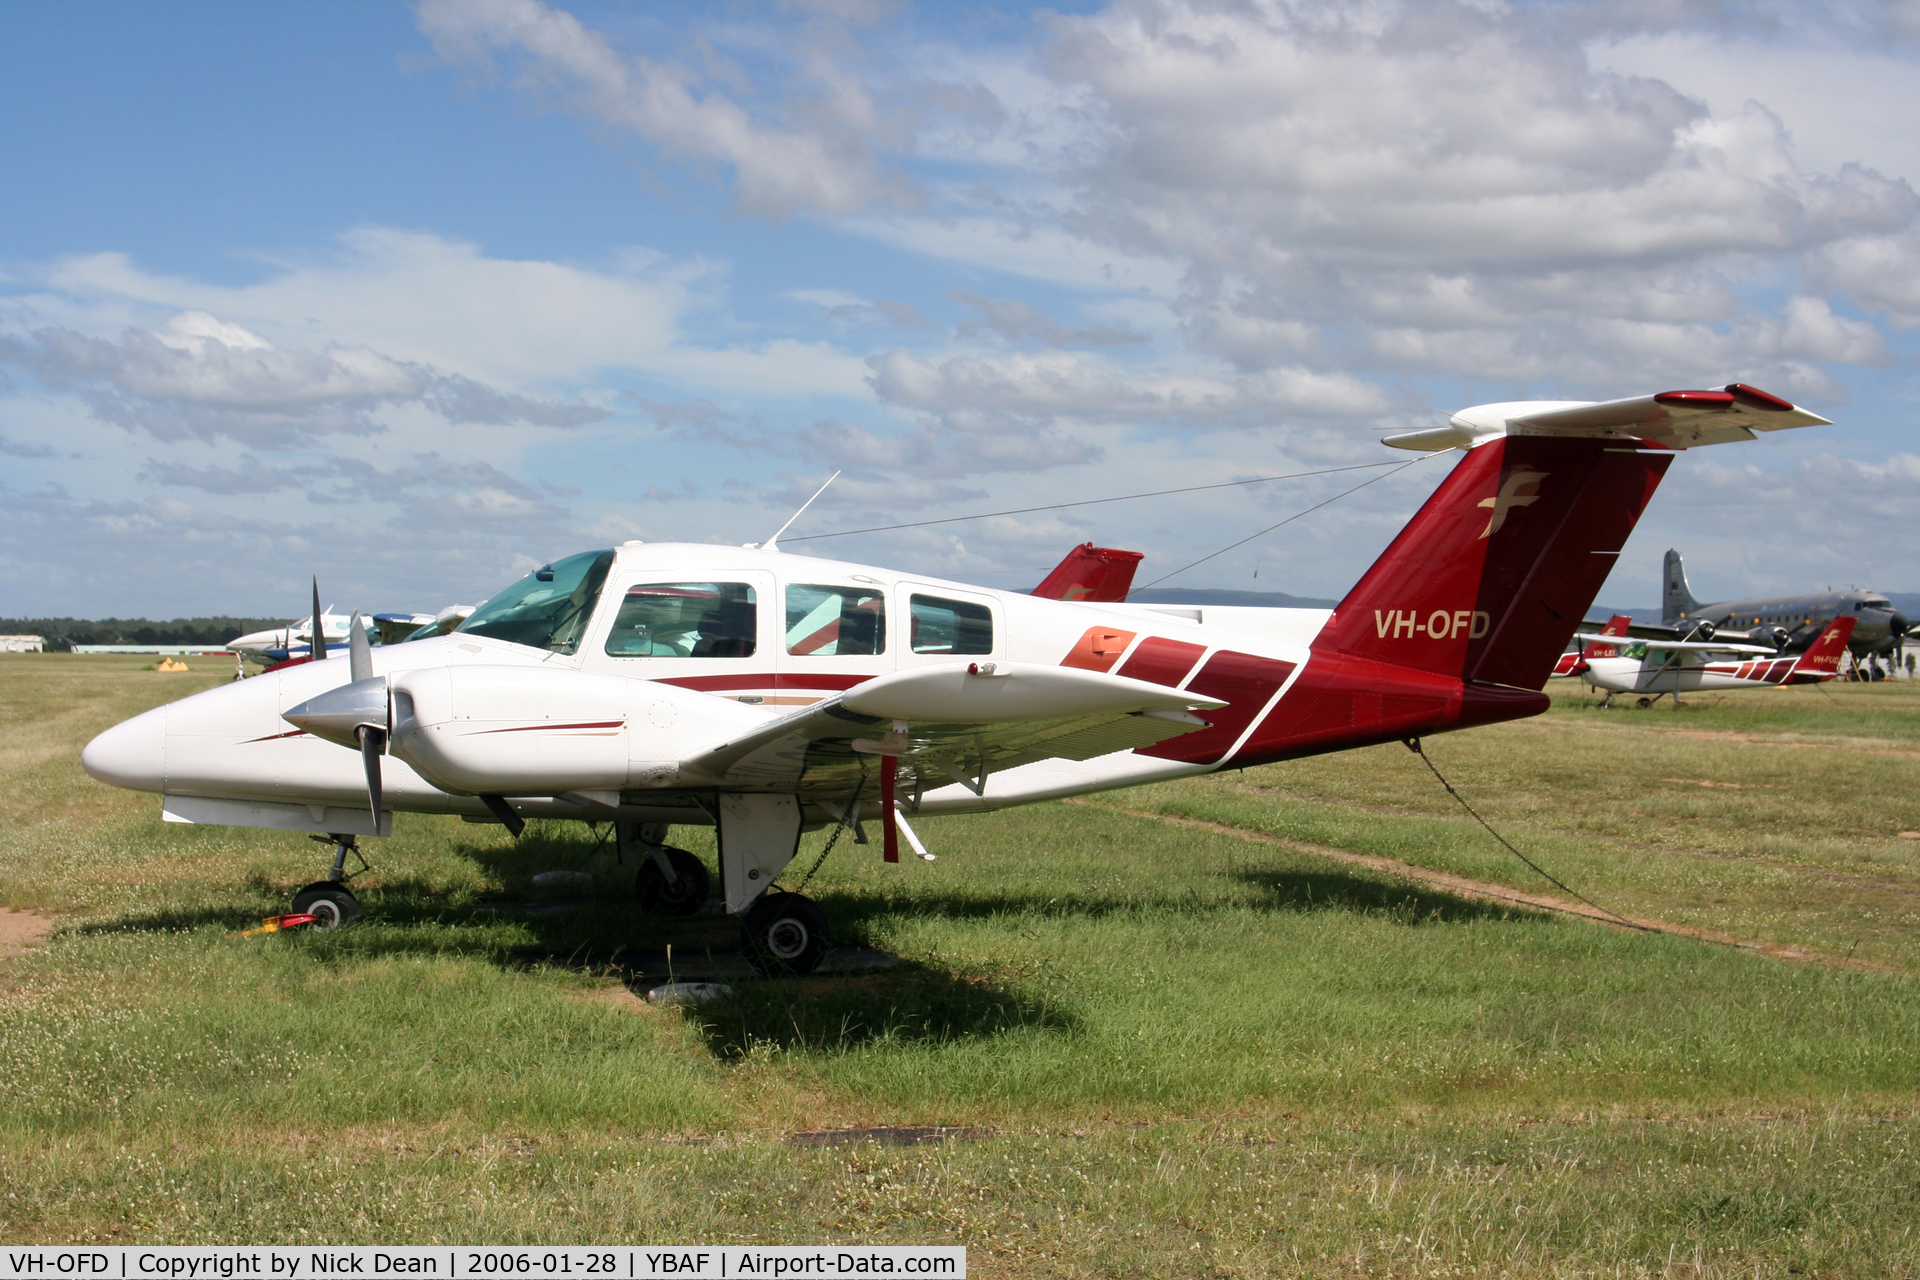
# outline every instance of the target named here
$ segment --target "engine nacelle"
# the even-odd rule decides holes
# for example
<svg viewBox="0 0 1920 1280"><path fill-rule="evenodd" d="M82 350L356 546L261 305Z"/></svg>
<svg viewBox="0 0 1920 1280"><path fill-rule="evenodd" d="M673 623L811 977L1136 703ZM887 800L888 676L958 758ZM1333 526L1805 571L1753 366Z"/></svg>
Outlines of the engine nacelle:
<svg viewBox="0 0 1920 1280"><path fill-rule="evenodd" d="M425 668L398 674L392 678L393 730L390 750L436 786L453 793L521 796L673 785L678 761L766 723L771 713L733 700L657 682L547 668L473 666Z"/></svg>

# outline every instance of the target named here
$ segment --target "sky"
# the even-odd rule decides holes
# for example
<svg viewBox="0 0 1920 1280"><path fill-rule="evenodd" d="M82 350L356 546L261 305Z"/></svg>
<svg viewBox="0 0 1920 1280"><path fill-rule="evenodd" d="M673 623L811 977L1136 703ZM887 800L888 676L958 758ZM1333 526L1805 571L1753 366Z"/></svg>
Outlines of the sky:
<svg viewBox="0 0 1920 1280"><path fill-rule="evenodd" d="M314 574L328 603L372 612L475 602L548 559L624 541L763 542L836 470L842 474L782 539L784 549L1025 590L1079 541L1146 552L1137 582L1339 597L1460 455L1417 462L1377 441L1492 400L1610 398L1747 381L1836 423L1680 456L1600 597L1619 606L1656 603L1662 552L1682 549L1696 593L1715 599L1850 584L1920 591L1920 374L1920 0L1882 4L1278 2L919 6L877 0L696 4L340 0L324 6L228 4L0 5L0 617L300 615ZM1294 478L834 538L817 535L1267 477Z"/></svg>

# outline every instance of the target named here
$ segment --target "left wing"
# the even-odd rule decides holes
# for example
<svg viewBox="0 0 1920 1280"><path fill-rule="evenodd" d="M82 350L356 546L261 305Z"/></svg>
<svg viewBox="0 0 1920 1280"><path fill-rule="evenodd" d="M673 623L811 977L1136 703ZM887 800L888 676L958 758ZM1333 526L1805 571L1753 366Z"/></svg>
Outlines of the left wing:
<svg viewBox="0 0 1920 1280"><path fill-rule="evenodd" d="M1133 679L1081 669L1008 662L987 662L920 668L876 678L679 762L675 785L794 791L804 800L849 796L891 756L919 783L957 781L980 793L990 773L1045 758L1085 759L1158 742L1207 727L1209 722L1190 712L1225 706L1222 701Z"/></svg>

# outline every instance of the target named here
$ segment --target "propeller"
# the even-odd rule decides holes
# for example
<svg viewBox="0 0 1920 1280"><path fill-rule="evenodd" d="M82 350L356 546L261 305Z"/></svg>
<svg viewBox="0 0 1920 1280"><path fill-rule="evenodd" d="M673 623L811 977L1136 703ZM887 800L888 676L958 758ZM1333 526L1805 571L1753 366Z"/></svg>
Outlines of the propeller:
<svg viewBox="0 0 1920 1280"><path fill-rule="evenodd" d="M382 776L381 757L388 741L390 710L380 726L364 723L355 725L355 734L362 757L373 821L378 825L382 799ZM351 687L373 680L370 643L359 612L355 609L350 623L349 652ZM380 680L380 692L385 703L385 681Z"/></svg>
<svg viewBox="0 0 1920 1280"><path fill-rule="evenodd" d="M350 624L349 646L350 682L314 696L282 713L282 718L316 737L358 750L362 757L371 812L377 828L383 799L381 758L391 737L391 703L385 678L373 674L370 644L357 609ZM325 657L324 633L317 625L313 654L316 661ZM317 580L315 587L315 619L320 618Z"/></svg>
<svg viewBox="0 0 1920 1280"><path fill-rule="evenodd" d="M313 579L312 594L312 613L309 626L310 657L314 662L327 658L327 648L324 631L324 616L322 610L316 575Z"/></svg>

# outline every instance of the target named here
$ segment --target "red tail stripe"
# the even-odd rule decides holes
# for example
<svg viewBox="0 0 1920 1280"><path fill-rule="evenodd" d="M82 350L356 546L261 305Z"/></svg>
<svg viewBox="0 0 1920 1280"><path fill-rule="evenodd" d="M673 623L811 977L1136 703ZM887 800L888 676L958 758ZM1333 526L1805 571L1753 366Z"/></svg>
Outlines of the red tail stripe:
<svg viewBox="0 0 1920 1280"><path fill-rule="evenodd" d="M1225 755L1296 668L1294 664L1234 651L1217 651L1187 687L1187 691L1228 702L1226 707L1203 713L1213 727L1171 739L1155 746L1141 749L1141 754L1193 763L1212 763Z"/></svg>
<svg viewBox="0 0 1920 1280"><path fill-rule="evenodd" d="M1123 677L1175 687L1191 672L1205 651L1204 646L1157 637L1150 637L1143 641L1117 674Z"/></svg>

